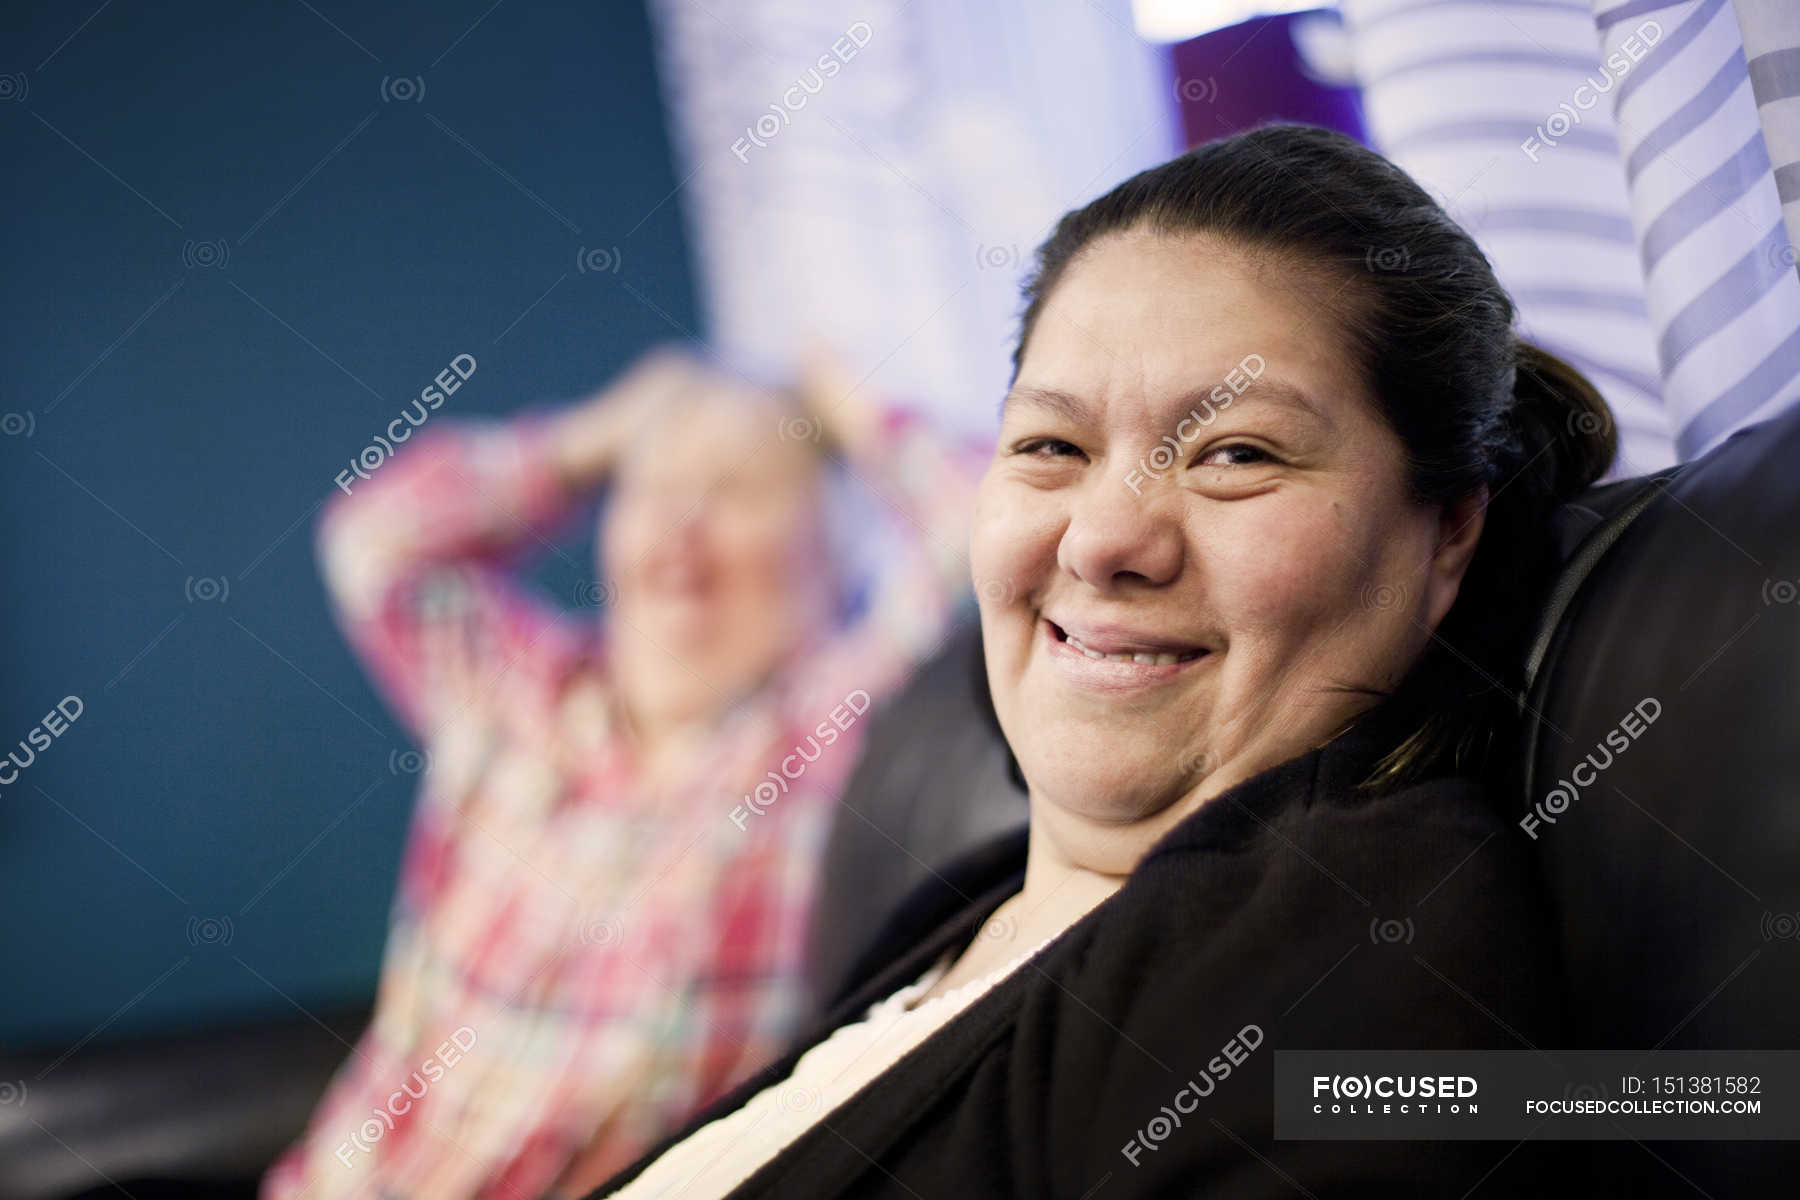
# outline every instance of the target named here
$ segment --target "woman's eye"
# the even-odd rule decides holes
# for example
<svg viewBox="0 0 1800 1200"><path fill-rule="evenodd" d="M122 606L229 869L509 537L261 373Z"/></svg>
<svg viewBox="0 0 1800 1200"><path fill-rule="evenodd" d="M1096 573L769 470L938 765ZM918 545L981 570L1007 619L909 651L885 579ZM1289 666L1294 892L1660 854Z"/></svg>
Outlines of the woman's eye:
<svg viewBox="0 0 1800 1200"><path fill-rule="evenodd" d="M1065 457L1071 454L1081 454L1079 448L1068 442L1056 438L1041 437L1026 440L1015 447L1014 453L1038 457Z"/></svg>
<svg viewBox="0 0 1800 1200"><path fill-rule="evenodd" d="M1274 456L1259 447L1245 443L1231 443L1214 448L1199 460L1200 465L1221 465L1225 466L1252 465L1263 462L1275 462ZM1224 461L1217 460L1220 455L1228 456Z"/></svg>

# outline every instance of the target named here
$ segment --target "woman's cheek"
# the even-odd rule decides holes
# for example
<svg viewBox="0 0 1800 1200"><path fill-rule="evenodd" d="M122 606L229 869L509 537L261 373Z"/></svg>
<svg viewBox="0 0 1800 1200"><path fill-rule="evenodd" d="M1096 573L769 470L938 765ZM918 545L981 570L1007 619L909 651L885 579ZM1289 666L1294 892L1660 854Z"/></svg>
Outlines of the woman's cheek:
<svg viewBox="0 0 1800 1200"><path fill-rule="evenodd" d="M1210 594L1237 615L1240 625L1288 625L1299 611L1335 607L1334 599L1349 582L1356 544L1331 517L1329 509L1282 497L1268 497L1269 503L1248 502L1216 513L1201 522L1197 550Z"/></svg>
<svg viewBox="0 0 1800 1200"><path fill-rule="evenodd" d="M1014 708L1015 682L1023 665L1009 622L1012 601L1021 593L1015 562L1018 552L1011 509L1002 496L992 467L976 491L970 514L969 560L972 586L978 603L984 646L985 665L994 709L1003 731L1010 728Z"/></svg>
<svg viewBox="0 0 1800 1200"><path fill-rule="evenodd" d="M1007 488L989 478L978 492L971 516L970 563L973 588L984 607L1006 605L1029 593L1031 584L1031 562L1042 555L1033 538L1026 509L1006 493Z"/></svg>

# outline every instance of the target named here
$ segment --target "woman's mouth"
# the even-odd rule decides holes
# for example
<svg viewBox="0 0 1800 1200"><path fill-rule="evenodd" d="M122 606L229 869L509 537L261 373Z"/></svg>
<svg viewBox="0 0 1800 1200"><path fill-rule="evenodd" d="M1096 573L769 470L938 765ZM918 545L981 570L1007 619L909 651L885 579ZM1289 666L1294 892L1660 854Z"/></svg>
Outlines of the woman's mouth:
<svg viewBox="0 0 1800 1200"><path fill-rule="evenodd" d="M1089 636L1100 645L1090 645L1046 617L1039 621L1049 655L1065 679L1082 686L1111 691L1126 690L1171 679L1210 656L1206 648L1110 634Z"/></svg>

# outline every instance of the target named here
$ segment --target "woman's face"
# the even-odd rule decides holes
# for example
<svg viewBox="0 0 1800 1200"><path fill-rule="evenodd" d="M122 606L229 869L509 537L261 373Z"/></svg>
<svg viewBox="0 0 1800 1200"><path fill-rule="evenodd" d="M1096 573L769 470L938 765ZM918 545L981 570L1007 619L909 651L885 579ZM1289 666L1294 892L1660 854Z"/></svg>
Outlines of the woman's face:
<svg viewBox="0 0 1800 1200"><path fill-rule="evenodd" d="M1380 420L1340 341L1330 306L1345 303L1313 276L1207 236L1154 234L1138 228L1098 239L1070 264L1041 310L1005 408L995 454L978 493L970 551L995 711L1031 790L1035 826L1094 869L1126 874L1153 840L1211 795L1326 740L1374 698L1331 691L1339 683L1388 689L1407 671L1452 602L1481 526L1479 499L1443 510L1412 505L1403 494L1402 443Z"/></svg>
<svg viewBox="0 0 1800 1200"><path fill-rule="evenodd" d="M777 409L734 392L695 398L664 416L633 448L621 467L602 527L603 575L615 589L612 637L627 704L648 719L680 719L712 710L761 679L818 622L827 618L825 582L831 575L821 520L817 452L808 444L780 440Z"/></svg>

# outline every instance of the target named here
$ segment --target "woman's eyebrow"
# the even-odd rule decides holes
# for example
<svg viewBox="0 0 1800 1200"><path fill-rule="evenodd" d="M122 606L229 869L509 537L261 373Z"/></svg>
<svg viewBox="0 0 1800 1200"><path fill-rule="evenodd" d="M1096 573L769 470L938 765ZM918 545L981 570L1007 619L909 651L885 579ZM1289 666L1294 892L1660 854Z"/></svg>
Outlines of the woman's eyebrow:
<svg viewBox="0 0 1800 1200"><path fill-rule="evenodd" d="M1210 404L1215 410L1235 401L1241 402L1246 399L1285 407L1309 416L1329 429L1335 429L1335 423L1327 411L1299 388L1281 379L1266 376L1252 381L1239 391L1225 384L1195 391L1184 402L1198 406L1203 403Z"/></svg>
<svg viewBox="0 0 1800 1200"><path fill-rule="evenodd" d="M1336 426L1327 412L1297 387L1283 380L1266 376L1251 381L1239 392L1224 383L1194 389L1179 402L1182 409L1192 409L1208 403L1216 411L1234 400L1249 399L1267 402L1290 408L1311 416L1329 429ZM1093 408L1081 397L1059 389L1025 386L1012 388L1000 402L999 415L1003 421L1009 408L1021 405L1044 409L1075 424L1087 424L1093 421Z"/></svg>
<svg viewBox="0 0 1800 1200"><path fill-rule="evenodd" d="M999 406L999 416L1002 421L1010 407L1029 406L1044 409L1075 424L1088 424L1092 419L1092 411L1087 402L1078 396L1058 389L1025 386L1012 388L1003 398Z"/></svg>

